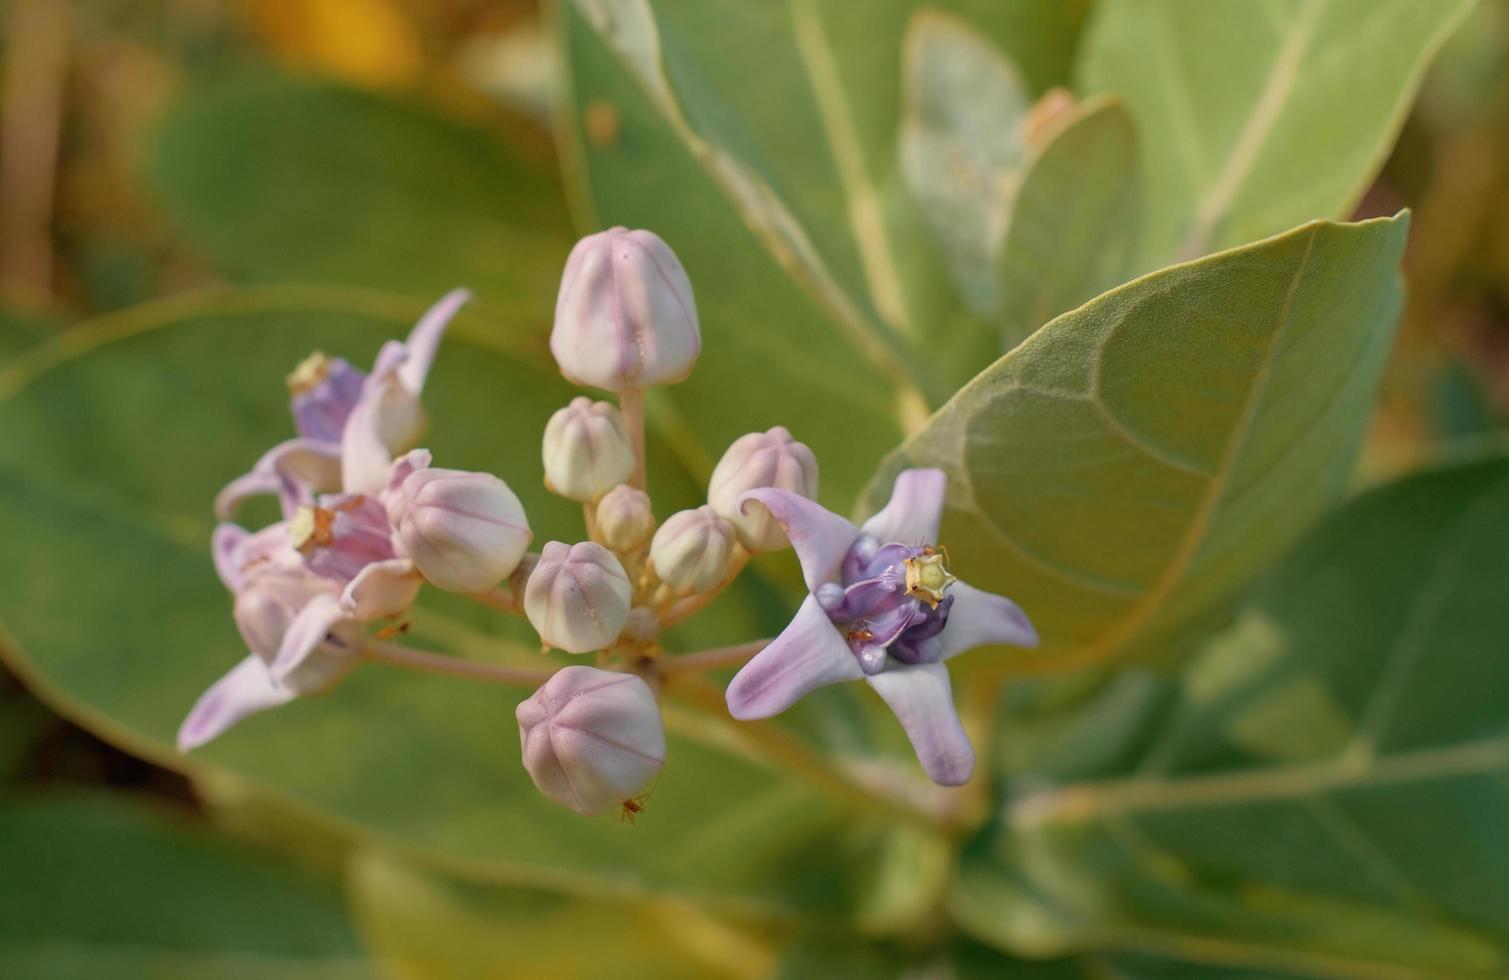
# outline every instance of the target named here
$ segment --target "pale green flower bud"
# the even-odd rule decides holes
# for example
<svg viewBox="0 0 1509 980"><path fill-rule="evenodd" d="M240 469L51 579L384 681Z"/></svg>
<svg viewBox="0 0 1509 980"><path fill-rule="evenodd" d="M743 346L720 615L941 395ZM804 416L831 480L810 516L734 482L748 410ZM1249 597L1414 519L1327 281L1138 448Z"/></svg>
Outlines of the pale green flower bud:
<svg viewBox="0 0 1509 980"><path fill-rule="evenodd" d="M577 397L566 407L556 412L547 423L543 443L543 460L546 486L552 492L569 499L587 502L594 500L630 477L635 467L635 455L623 420L617 408L607 402L594 402L584 397Z"/></svg>
<svg viewBox="0 0 1509 980"><path fill-rule="evenodd" d="M734 527L708 505L696 509L681 511L671 516L654 535L650 549L650 561L658 577L675 592L686 595L706 593L716 588L727 575L735 544Z"/></svg>
<svg viewBox="0 0 1509 980"><path fill-rule="evenodd" d="M655 530L656 524L648 494L624 483L609 491L598 503L595 515L600 537L607 546L621 554L632 552L647 544Z"/></svg>

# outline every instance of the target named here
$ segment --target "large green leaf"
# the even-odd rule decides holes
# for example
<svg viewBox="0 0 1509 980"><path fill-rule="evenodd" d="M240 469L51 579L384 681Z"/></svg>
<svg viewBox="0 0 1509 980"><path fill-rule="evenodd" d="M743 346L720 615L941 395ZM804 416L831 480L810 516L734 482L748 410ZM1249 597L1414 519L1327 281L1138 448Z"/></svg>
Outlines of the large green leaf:
<svg viewBox="0 0 1509 980"><path fill-rule="evenodd" d="M949 499L941 533L961 576L1019 599L1045 640L1039 655L1018 655L1020 664L1059 669L1101 662L1138 650L1175 650L1193 626L1206 625L1243 584L1283 553L1346 481L1399 309L1398 263L1408 222L1398 217L1351 225L1317 222L1270 240L1140 278L1052 321L965 388L887 461L872 487L871 504L883 503L895 471L907 466L939 466L949 474Z"/></svg>
<svg viewBox="0 0 1509 980"><path fill-rule="evenodd" d="M1053 317L1079 305L1118 283L1131 243L1131 224L1138 186L1136 179L1137 138L1132 120L1123 105L1115 99L1096 99L1081 105L1027 166L1000 251L997 271L1002 296L997 321L1001 335L981 336L993 353L1012 348Z"/></svg>
<svg viewBox="0 0 1509 980"><path fill-rule="evenodd" d="M757 765L738 737L681 709L671 713L670 763L638 825L575 817L540 798L521 767L512 709L526 692L372 667L360 670L332 693L253 718L203 751L181 759L171 746L176 727L201 690L244 655L209 560L210 502L217 487L290 429L278 378L312 347L364 360L420 312L421 303L366 293L264 288L193 295L85 323L0 370L0 524L9 529L0 592L7 658L30 686L61 712L142 756L190 772L225 769L272 798L476 875L625 896L667 891L753 914L846 914L859 886L849 870L867 869L886 832L796 780ZM522 495L539 539L580 537L580 509L544 493L537 439L549 414L572 394L532 345L519 346L491 319L463 312L439 357L425 396L433 423L428 443L440 464L497 471ZM414 621L414 643L483 659L542 657L519 621L442 595L425 600ZM722 599L710 627L724 641L767 635L782 622L734 597ZM700 495L670 464L656 466L653 488L660 507L683 506Z"/></svg>
<svg viewBox="0 0 1509 980"><path fill-rule="evenodd" d="M372 976L343 911L339 890L257 853L120 800L101 796L5 802L0 813L0 975L31 980L88 977L117 978L273 980L291 976L345 980Z"/></svg>
<svg viewBox="0 0 1509 980"><path fill-rule="evenodd" d="M386 854L369 851L352 859L347 877L353 912L374 958L392 980L510 980L523 977L607 977L650 980L695 980L699 978L754 978L767 954L762 945L711 919L689 904L593 901L536 890L483 885L453 880L409 865Z"/></svg>
<svg viewBox="0 0 1509 980"><path fill-rule="evenodd" d="M1128 272L1137 273L1264 237L1317 217L1343 217L1354 206L1386 156L1430 59L1475 0L1271 0L1249 3L1212 3L1207 0L1106 0L1097 7L1078 66L1080 87L1088 93L1111 92L1125 99L1139 130L1145 188L1138 239Z"/></svg>
<svg viewBox="0 0 1509 980"><path fill-rule="evenodd" d="M458 285L471 286L483 304L506 304L531 333L547 331L557 281L571 242L569 219L548 151L506 145L480 128L449 120L422 106L364 92L259 73L198 81L159 123L144 166L148 183L175 228L223 275L244 282L322 282L375 287L430 299Z"/></svg>
<svg viewBox="0 0 1509 980"><path fill-rule="evenodd" d="M1342 976L1503 976L1509 965L1509 902L1502 884L1509 870L1509 660L1502 653L1509 627L1509 457L1499 456L1431 471L1372 492L1328 519L1277 569L1250 609L1172 680L1124 675L1031 751L1016 758L996 824L970 846L952 907L971 931L1009 947L1055 951L1089 944L1170 950L1213 960Z"/></svg>
<svg viewBox="0 0 1509 980"><path fill-rule="evenodd" d="M683 256L697 289L707 342L697 374L672 394L687 406L723 398L792 425L823 460L827 497L847 506L872 461L898 437L898 419L913 420L989 361L978 357L980 337L995 333L962 303L947 261L902 170L901 132L917 133L934 155L969 162L979 180L990 179L967 144L955 118L918 115L959 80L935 77L955 46L982 53L979 61L1005 63L992 44L1014 59L1027 96L1063 78L1079 15L1076 5L953 1L921 21L946 24L913 60L911 92L898 85L908 33L920 3L904 0L859 5L823 0L762 4L692 0L577 0L561 3L573 111L562 127L568 165L587 210L604 223L640 224L659 230ZM689 426L710 446L720 446L743 430L724 413L686 411ZM957 203L960 192L924 166L912 176Z"/></svg>

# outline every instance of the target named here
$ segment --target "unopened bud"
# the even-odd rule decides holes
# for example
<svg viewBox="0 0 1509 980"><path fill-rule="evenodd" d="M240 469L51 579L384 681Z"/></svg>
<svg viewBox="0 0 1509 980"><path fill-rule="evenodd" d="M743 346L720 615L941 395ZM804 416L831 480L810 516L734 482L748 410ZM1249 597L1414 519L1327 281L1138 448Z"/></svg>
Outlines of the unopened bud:
<svg viewBox="0 0 1509 980"><path fill-rule="evenodd" d="M690 372L700 351L700 330L690 283L678 259L662 239L653 232L616 227L581 239L571 252L563 274L549 347L566 379L615 392L682 381Z"/></svg>
<svg viewBox="0 0 1509 980"><path fill-rule="evenodd" d="M727 575L735 542L734 527L707 505L693 510L681 511L669 517L655 534L650 547L650 561L660 579L678 594L689 595L705 593L717 587Z"/></svg>
<svg viewBox="0 0 1509 980"><path fill-rule="evenodd" d="M728 448L712 473L708 494L709 505L719 514L733 524L741 543L751 551L771 551L789 546L788 538L765 506L756 502L746 502L747 510L740 508L739 498L750 490L765 488L783 489L814 500L818 489L818 466L812 451L804 444L794 440L786 428L777 426L763 433L750 433L734 441Z"/></svg>
<svg viewBox="0 0 1509 980"><path fill-rule="evenodd" d="M571 665L559 671L517 709L524 766L543 795L585 816L610 811L644 791L663 769L666 749L664 730L658 707L648 685L639 676Z"/></svg>
<svg viewBox="0 0 1509 980"><path fill-rule="evenodd" d="M522 503L502 480L490 474L439 468L425 468L409 474L390 499L390 516L401 547L427 581L444 590L474 594L494 587L518 566L532 537Z"/></svg>
<svg viewBox="0 0 1509 980"><path fill-rule="evenodd" d="M593 542L584 542L569 546L559 542L549 542L544 546L539 561L530 574L525 588L524 606L527 617L546 645L572 653L584 653L610 646L623 629L628 615L632 591L628 577L618 559L607 549Z"/></svg>
<svg viewBox="0 0 1509 980"><path fill-rule="evenodd" d="M621 484L607 493L598 503L595 516L600 536L606 545L620 554L632 552L647 544L655 530L656 524L648 494L626 484Z"/></svg>
<svg viewBox="0 0 1509 980"><path fill-rule="evenodd" d="M554 493L567 498L584 502L593 500L629 478L635 468L635 456L625 425L617 408L607 402L594 402L584 397L577 397L566 407L556 412L547 423L542 444L546 487Z"/></svg>

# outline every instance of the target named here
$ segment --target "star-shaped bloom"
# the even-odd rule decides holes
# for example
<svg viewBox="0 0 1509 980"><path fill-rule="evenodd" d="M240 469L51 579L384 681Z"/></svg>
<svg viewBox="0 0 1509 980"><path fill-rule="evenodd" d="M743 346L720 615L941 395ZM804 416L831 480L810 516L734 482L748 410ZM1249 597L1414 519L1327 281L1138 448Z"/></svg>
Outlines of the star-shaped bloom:
<svg viewBox="0 0 1509 980"><path fill-rule="evenodd" d="M326 495L296 509L292 517L253 533L226 522L216 529L212 545L217 571L234 598L234 619L251 653L202 695L179 730L179 748L185 752L215 738L245 717L333 687L359 663L367 623L402 615L416 599L422 582L411 560L396 555L386 510L378 501L360 495Z"/></svg>
<svg viewBox="0 0 1509 980"><path fill-rule="evenodd" d="M770 488L752 490L740 497L744 508L766 507L793 543L810 593L787 628L737 673L727 691L727 704L733 717L746 720L774 716L817 687L863 678L879 693L902 723L925 771L939 785L959 785L971 778L974 754L954 707L945 660L974 647L1000 643L1034 647L1038 635L1022 610L1009 599L971 587L953 576L937 540L946 489L946 474L934 468L902 471L887 506L859 527L795 492Z"/></svg>
<svg viewBox="0 0 1509 980"><path fill-rule="evenodd" d="M420 439L426 421L420 397L445 328L471 294L463 288L448 293L422 316L404 341L388 341L381 347L372 371L365 374L344 360L317 353L306 359L287 377L297 437L279 444L263 455L248 473L230 482L215 500L216 514L229 521L246 498L264 494L278 495L286 519L320 492L377 493L385 487L395 455L411 448Z"/></svg>

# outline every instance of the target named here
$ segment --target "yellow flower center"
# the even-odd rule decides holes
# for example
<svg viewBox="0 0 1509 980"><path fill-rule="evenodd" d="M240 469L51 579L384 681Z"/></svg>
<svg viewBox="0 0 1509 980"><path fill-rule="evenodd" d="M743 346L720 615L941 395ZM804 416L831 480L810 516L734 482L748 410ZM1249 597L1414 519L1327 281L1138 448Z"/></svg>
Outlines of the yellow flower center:
<svg viewBox="0 0 1509 980"><path fill-rule="evenodd" d="M303 394L313 389L327 377L330 371L332 362L322 351L315 351L300 362L291 373L286 376L285 383L291 394Z"/></svg>
<svg viewBox="0 0 1509 980"><path fill-rule="evenodd" d="M942 601L946 591L957 579L948 568L946 551L928 545L920 555L905 560L905 581L908 594L936 608Z"/></svg>
<svg viewBox="0 0 1509 980"><path fill-rule="evenodd" d="M331 510L309 506L301 506L295 512L288 525L288 533L295 549L306 554L311 548L328 546L333 538L332 526L336 513Z"/></svg>

